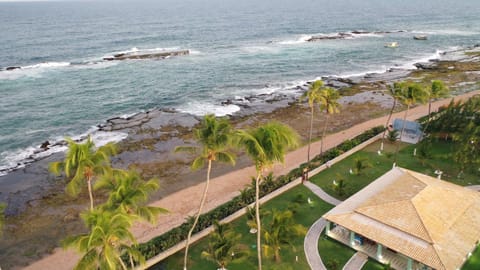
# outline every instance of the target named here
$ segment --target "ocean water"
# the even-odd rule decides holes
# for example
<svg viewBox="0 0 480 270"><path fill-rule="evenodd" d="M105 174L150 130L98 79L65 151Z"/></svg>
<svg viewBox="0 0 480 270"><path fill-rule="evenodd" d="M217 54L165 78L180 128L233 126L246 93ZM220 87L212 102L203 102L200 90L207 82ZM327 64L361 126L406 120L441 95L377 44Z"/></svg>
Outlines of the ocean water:
<svg viewBox="0 0 480 270"><path fill-rule="evenodd" d="M0 69L0 171L17 165L33 153L44 140L56 141L64 137L92 133L99 142L124 139L126 134L97 132L95 126L111 117L131 114L154 108L174 108L180 111L200 115L207 113L230 114L240 109L236 106L221 106L221 101L243 96L284 91L308 81L327 75L349 76L369 72L382 72L391 67L413 68L413 63L438 57L439 52L474 45L480 43L480 0L410 0L396 1L374 0L241 0L73 1L59 1L52 2L0 2L0 68L19 66L23 68L10 71ZM146 52L187 49L191 55L158 60L102 61L103 57L122 52ZM406 32L355 35L347 39L305 42L312 35L332 35L356 30L388 32L402 30ZM384 48L384 44L393 40L401 44L397 49ZM419 34L428 35L428 41L416 41L411 38Z"/></svg>

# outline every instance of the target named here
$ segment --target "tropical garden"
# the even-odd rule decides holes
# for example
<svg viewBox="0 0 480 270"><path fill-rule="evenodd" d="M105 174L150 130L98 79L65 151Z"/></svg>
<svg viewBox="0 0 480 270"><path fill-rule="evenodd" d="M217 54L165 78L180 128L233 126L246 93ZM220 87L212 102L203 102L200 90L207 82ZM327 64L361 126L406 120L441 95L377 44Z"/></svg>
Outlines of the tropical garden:
<svg viewBox="0 0 480 270"><path fill-rule="evenodd" d="M332 207L319 199L305 187L298 186L262 205L259 201L261 197L301 176L304 169L309 171L383 131L382 139L309 179L332 196L344 200L390 169L394 164L463 185L479 184L480 166L480 97L475 97L463 103L451 103L432 114L430 107L433 100L447 96L450 90L440 81L434 81L428 86L409 81L393 83L388 89L393 98L392 108L385 126L373 129L332 149L323 149L330 114L340 113L339 92L324 85L322 81L315 81L300 99L307 100L311 115L306 161L287 175L275 177L268 173L274 164L283 162L287 152L301 145L298 134L289 126L276 122L271 122L258 127L234 130L227 119L206 115L193 133L196 144L177 147L174 152L185 152L193 156L192 170L207 167L204 188L196 214L180 226L146 243L138 244L130 230L135 222L141 220L153 223L167 210L147 205L149 196L160 187L156 179L144 180L138 172L122 170L111 166L110 157L117 152L113 144L97 147L89 137L83 144L67 139L69 147L64 161L50 163L50 172L69 180L64 191L71 196L88 195L88 205L81 215L88 233L66 238L62 243L65 248L74 248L82 254L74 269L126 269L140 266L148 259L185 239L185 249L161 262L157 267L198 269L308 269L303 250L303 237L310 226ZM236 155L241 152L249 157L256 169L251 186L244 189L231 201L205 213L204 209L211 178L212 165L218 162L235 165ZM421 120L426 139L415 145L407 145L398 140L405 132L405 121L412 105L430 103L428 115ZM322 255L327 257L328 269L341 269L345 260L352 252L332 240L322 238L318 245ZM313 123L316 111L325 115L320 140L320 155L312 157L311 150ZM397 132L388 128L393 113L400 103L405 107L403 127ZM243 216L229 224L219 223L221 219L249 205L254 204ZM210 226L214 226L214 231L206 238L191 244L192 235ZM0 205L0 234L2 230L4 205ZM365 269L379 269L375 262L368 262Z"/></svg>

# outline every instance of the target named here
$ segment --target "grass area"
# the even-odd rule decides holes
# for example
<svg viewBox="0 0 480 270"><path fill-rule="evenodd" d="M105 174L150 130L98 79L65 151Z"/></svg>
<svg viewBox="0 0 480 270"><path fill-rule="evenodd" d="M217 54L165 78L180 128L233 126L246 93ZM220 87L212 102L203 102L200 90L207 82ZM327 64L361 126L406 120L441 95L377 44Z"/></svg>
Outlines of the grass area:
<svg viewBox="0 0 480 270"><path fill-rule="evenodd" d="M343 200L355 193L392 168L394 157L395 145L389 143L385 143L384 151L382 155L378 155L377 151L380 147L380 142L376 142L359 151L328 169L310 178L310 180L319 186L331 195L339 199ZM431 176L436 177L435 171L439 170L443 171L442 179L464 186L480 184L480 178L474 174L468 173L459 176L459 169L452 159L452 154L455 147L454 143L439 141L432 143L429 152L429 158L421 158L419 154L413 156L414 149L419 147L416 145L401 144L399 153L397 159L398 166L413 170ZM350 169L354 170L355 160L359 158L366 158L372 167L364 169L359 175L350 173ZM333 188L333 180L344 179L346 193L341 196L336 193ZM419 148L416 153L420 153Z"/></svg>
<svg viewBox="0 0 480 270"><path fill-rule="evenodd" d="M374 260L370 258L369 258L367 262L362 268L362 270L382 270L384 269L384 265L381 264Z"/></svg>
<svg viewBox="0 0 480 270"><path fill-rule="evenodd" d="M312 204L299 204L294 215L296 223L301 224L308 228L319 218L325 213L333 207L321 200L309 190L303 186L299 186L273 199L262 206L262 209L269 210L275 209L280 210L290 209L299 195L306 199L310 198ZM281 250L282 261L278 263L269 258L264 258L263 263L264 269L309 269L303 250L303 237L299 237L294 243L295 251L291 248L285 248ZM231 223L235 231L243 234L239 244L244 248L250 250L250 255L246 261L229 264L227 268L230 270L255 269L257 265L256 254L256 234L250 234L248 226L246 224L246 216L243 216ZM209 270L218 268L215 264L200 257L201 252L205 249L208 243L208 237L201 240L191 247L189 251L190 263L189 269L200 270ZM183 260L184 252L182 251L168 258L158 265L150 269L181 269L183 265ZM267 215L261 223L268 224L270 221ZM298 256L298 262L294 259Z"/></svg>
<svg viewBox="0 0 480 270"><path fill-rule="evenodd" d="M344 200L361 189L380 176L392 168L394 157L395 145L386 143L382 155L378 155L377 151L380 147L380 142L376 142L359 151L328 169L310 178L310 180L319 186L331 195L339 199ZM452 154L455 150L455 144L450 142L436 141L429 147L428 158L422 158L421 155L413 156L414 149L420 147L417 145L401 144L399 153L397 159L398 166L436 177L435 170L439 170L443 171L442 179L464 186L480 184L480 176L469 173L465 173L459 176L459 169L452 158ZM351 250L348 246L341 245L332 247L337 251L332 254L327 251L321 251L322 257L325 261L331 258L336 258L342 265L346 262L345 258ZM350 173L350 169L354 170L354 161L359 158L367 158L372 167L366 169L359 175ZM480 269L480 249L477 249L471 257L461 269L466 270ZM337 180L341 178L344 179L346 186L346 193L340 197L333 189L333 180ZM370 259L362 269L375 270L382 269L382 265Z"/></svg>
<svg viewBox="0 0 480 270"><path fill-rule="evenodd" d="M319 240L318 247L319 253L321 256L323 262L327 267L328 270L333 270L342 269L343 267L348 261L355 253L355 251L344 244L330 238L326 237L323 232ZM334 260L336 267L333 267L332 263ZM335 269L328 269L328 265L331 268L337 268Z"/></svg>
<svg viewBox="0 0 480 270"><path fill-rule="evenodd" d="M465 263L461 269L464 270L476 270L480 269L480 246L477 246L476 250L472 253L472 255Z"/></svg>

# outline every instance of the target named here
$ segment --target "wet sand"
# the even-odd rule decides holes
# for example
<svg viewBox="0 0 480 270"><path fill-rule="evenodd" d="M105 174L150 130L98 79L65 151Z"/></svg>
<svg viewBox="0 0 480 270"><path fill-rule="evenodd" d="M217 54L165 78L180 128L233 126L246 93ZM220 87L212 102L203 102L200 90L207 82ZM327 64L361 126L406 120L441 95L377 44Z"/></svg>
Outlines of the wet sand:
<svg viewBox="0 0 480 270"><path fill-rule="evenodd" d="M199 201L203 188L203 184L201 183L178 191L151 204L169 209L170 213L159 218L157 225L153 226L142 223L136 224L133 231L139 242L143 242L163 233L176 226L180 225L186 217L193 214L198 206L194 202ZM205 212L229 200L238 194L240 189L250 183L251 176L255 174L255 169L252 165L245 168L233 171L213 179L210 188L205 208ZM57 249L52 255L42 259L25 268L26 269L70 269L74 266L78 256L75 252L59 250ZM372 127L385 124L387 116L383 116L357 124L347 129L327 136L325 140L325 145L326 149L336 146L345 140L352 138ZM273 168L274 175L280 175L285 174L302 163L306 161L306 145L287 154L284 165L278 165ZM426 115L428 111L428 104L411 109L408 119L413 120ZM432 103L432 107L435 111L438 107L450 103L450 98ZM480 91L475 91L456 97L455 100L464 100L474 95L480 94ZM320 141L312 143L312 151L314 155L319 153ZM395 113L393 118L400 118L403 116L402 112Z"/></svg>
<svg viewBox="0 0 480 270"><path fill-rule="evenodd" d="M49 162L60 159L63 154L56 154L0 178L0 201L8 198L10 211L15 214L8 217L4 238L0 240L0 264L3 269L17 269L41 259L41 261L31 265L30 269L48 269L40 266L43 259L47 260L52 252L61 260L55 248L59 245L59 241L69 235L76 234L86 231L77 214L87 207L88 196L84 194L75 200L64 194L65 181L50 175L46 169ZM130 134L128 138L120 143L120 154L113 158L113 166L124 168L137 168L145 178L156 177L160 179L162 189L154 194L151 199L161 206L170 210L171 214L161 217L156 227L141 224L135 230L140 242L149 240L152 235L157 235L183 222L186 216L194 214L191 202L200 200L194 197L195 193L181 193L187 204L180 200L175 204L178 192L189 192L205 179L205 170L192 172L188 169L193 157L183 154L175 154L171 152L175 146L192 143L191 130L198 121L198 117L168 112L155 112L159 115L147 121L140 119L141 124L122 128ZM368 128L371 119L376 119L375 125L384 125L386 120L378 120L379 116L384 116L388 113L392 100L386 92L386 85L392 81L408 78L428 81L435 78L446 80L457 93L471 90L480 79L478 63L473 70L468 63L456 66L454 71L449 68L456 62L439 63L442 68L438 71L420 70L407 73L403 71L355 79L351 86L340 90L343 95L341 113L330 118L328 132L337 134L328 138L326 146L351 138ZM230 118L236 128L255 126L271 120L277 120L290 125L299 132L305 143L308 132L310 115L309 108L290 97L266 97L265 101L259 103ZM224 188L221 198L209 199L210 206L227 200L235 195L246 183L250 183L251 171L250 162L245 156L239 155L236 167L214 164L212 176L222 180L232 174L233 182L216 180L219 188ZM306 160L306 156L290 154L289 159L295 158L276 170L287 171ZM314 136L318 137L323 126L324 116L321 112L316 112ZM94 194L98 204L105 198L100 194ZM366 122L354 130L348 128ZM312 146L313 151L319 151L319 146ZM67 262L72 260L67 257L63 260ZM305 151L300 149L292 153ZM212 189L211 194L218 194Z"/></svg>

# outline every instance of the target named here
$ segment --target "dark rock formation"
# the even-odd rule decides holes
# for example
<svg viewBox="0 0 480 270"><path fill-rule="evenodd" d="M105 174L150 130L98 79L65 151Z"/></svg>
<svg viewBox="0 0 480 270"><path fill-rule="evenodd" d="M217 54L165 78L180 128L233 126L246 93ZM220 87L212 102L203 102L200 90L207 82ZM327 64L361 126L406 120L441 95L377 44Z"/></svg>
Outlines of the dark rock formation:
<svg viewBox="0 0 480 270"><path fill-rule="evenodd" d="M424 62L416 63L413 65L419 69L428 70L430 70L435 69L436 65L435 62L431 61L433 62Z"/></svg>
<svg viewBox="0 0 480 270"><path fill-rule="evenodd" d="M103 60L110 61L117 60L138 59L164 59L168 57L173 56L187 55L189 54L189 50L181 50L179 51L162 52L146 53L124 53L116 54L112 57L104 57Z"/></svg>
<svg viewBox="0 0 480 270"><path fill-rule="evenodd" d="M48 148L50 144L51 143L47 140L48 141L43 142L40 147L42 149L48 149Z"/></svg>
<svg viewBox="0 0 480 270"><path fill-rule="evenodd" d="M7 72L8 71L17 69L21 69L21 67L19 66L8 66L10 67L6 67Z"/></svg>

